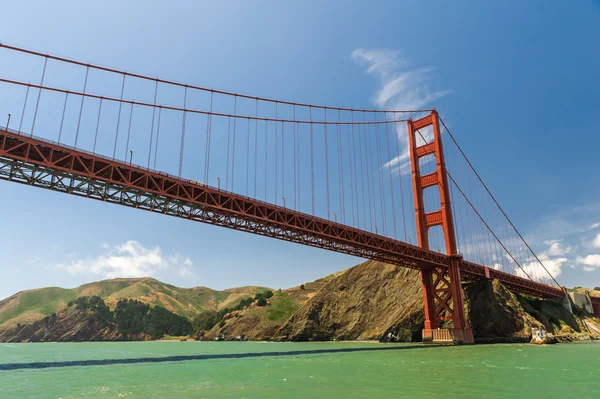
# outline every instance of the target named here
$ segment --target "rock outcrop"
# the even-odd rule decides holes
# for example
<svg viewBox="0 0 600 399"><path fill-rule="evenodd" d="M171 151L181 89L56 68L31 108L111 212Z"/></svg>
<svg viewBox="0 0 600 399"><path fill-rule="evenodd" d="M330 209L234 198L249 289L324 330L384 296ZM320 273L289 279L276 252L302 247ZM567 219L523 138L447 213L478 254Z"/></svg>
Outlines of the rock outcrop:
<svg viewBox="0 0 600 399"><path fill-rule="evenodd" d="M424 319L422 305L421 285L417 271L375 261L369 261L350 269L326 285L285 323L280 331L280 337L294 341L319 340L377 340L381 339L410 340L422 330Z"/></svg>
<svg viewBox="0 0 600 399"><path fill-rule="evenodd" d="M250 340L262 340L266 339L300 341L353 340L408 341L420 341L424 320L420 277L417 271L375 261L368 261L343 272L326 282L311 286L310 294L302 297L289 296L288 290L274 296L265 307L252 306L230 314L202 338L211 340L220 335L226 341L246 334ZM560 303L532 298L512 293L497 281L479 281L463 285L465 301L465 313L472 327L476 342L485 343L508 342L530 342L532 328L543 328L559 341L589 338L587 331L579 319L564 309ZM285 299L291 302L285 317L269 318L270 313Z"/></svg>
<svg viewBox="0 0 600 399"><path fill-rule="evenodd" d="M118 332L114 326L107 325L103 321L87 312L72 308L68 308L64 310L27 325L18 325L11 329L0 330L0 342L74 342L97 341L136 340L146 340L151 338L142 334L131 336L124 336Z"/></svg>
<svg viewBox="0 0 600 399"><path fill-rule="evenodd" d="M219 292L205 288L181 289L149 279L129 280L114 280L86 285L78 288L76 294L95 292L106 296L106 311L112 312L119 302L114 302L116 293L120 297L133 296L139 299L139 306L160 306L165 316L185 317L188 326L192 315L210 310L219 317L206 327L208 332L195 327L193 337L204 340L265 340L310 341L347 340L420 341L424 322L422 288L418 271L374 261L368 261L352 268L297 287L279 291L263 299L246 301L257 288L253 287ZM600 329L600 320L588 314L571 314L558 302L546 301L512 293L497 281L479 281L463 285L466 315L472 328L476 342L530 342L533 328L545 329L551 338L559 342L587 339L596 335L593 325ZM45 317L37 310L44 303L39 301L24 301L34 295L51 297L56 306L76 290L43 289L19 294L0 302L0 319L9 320L0 326L0 342L85 341L143 340L160 337L164 334L181 335L162 326L160 334L138 328L125 331L117 321L116 313L108 318L65 304L62 309ZM32 310L26 307L27 302L39 307ZM162 301L149 300L160 296ZM170 303L170 307L163 307L162 303Z"/></svg>

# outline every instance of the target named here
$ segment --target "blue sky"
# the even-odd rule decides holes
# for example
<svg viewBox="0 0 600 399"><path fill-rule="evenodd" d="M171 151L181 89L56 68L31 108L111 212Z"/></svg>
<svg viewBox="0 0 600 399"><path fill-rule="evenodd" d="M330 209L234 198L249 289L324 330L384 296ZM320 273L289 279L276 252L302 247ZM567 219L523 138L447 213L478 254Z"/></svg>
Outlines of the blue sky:
<svg viewBox="0 0 600 399"><path fill-rule="evenodd" d="M424 101L437 108L496 197L537 251L562 270L558 280L565 285L600 286L600 187L596 182L600 167L597 156L600 101L600 4L592 0L569 3L560 1L487 3L476 6L466 1L405 2L401 1L352 2L352 7L341 1L179 2L176 8L159 1L103 2L97 5L72 1L54 2L32 1L12 2L4 7L0 36L2 42L121 69L220 89L303 102L363 108L376 107L385 77L368 71L382 59L364 56L393 55L399 73L412 73L415 78L393 100L399 107ZM221 288L250 284L286 288L356 264L360 259L223 229L7 183L0 182L4 222L0 234L0 299L20 290L51 285L72 287L85 282L113 276L147 274L176 285Z"/></svg>

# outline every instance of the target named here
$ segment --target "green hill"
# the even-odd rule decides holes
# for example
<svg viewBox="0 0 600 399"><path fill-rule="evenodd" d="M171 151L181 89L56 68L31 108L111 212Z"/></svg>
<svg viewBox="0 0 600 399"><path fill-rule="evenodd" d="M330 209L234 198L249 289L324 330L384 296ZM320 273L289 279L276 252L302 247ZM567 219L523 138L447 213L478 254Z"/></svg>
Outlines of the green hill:
<svg viewBox="0 0 600 399"><path fill-rule="evenodd" d="M204 287L182 288L167 284L151 278L138 278L134 279L121 278L90 283L71 289L52 287L23 291L0 301L0 329L10 328L20 324L28 324L57 312L65 308L69 302L81 297L95 295L101 297L112 310L120 299L134 299L154 306L159 305L176 314L192 319L204 310L219 310L238 303L243 299L264 291L267 288L250 286L219 291Z"/></svg>

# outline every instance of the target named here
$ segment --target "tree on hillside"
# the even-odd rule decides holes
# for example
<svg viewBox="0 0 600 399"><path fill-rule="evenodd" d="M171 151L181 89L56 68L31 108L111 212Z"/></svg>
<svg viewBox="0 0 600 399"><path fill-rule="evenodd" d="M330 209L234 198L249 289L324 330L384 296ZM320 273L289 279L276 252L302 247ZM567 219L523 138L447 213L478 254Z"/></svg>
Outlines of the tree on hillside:
<svg viewBox="0 0 600 399"><path fill-rule="evenodd" d="M124 333L131 333L135 334L144 332L145 323L144 318L150 309L149 305L143 303L139 301L130 299L118 300L115 310L115 319L118 330Z"/></svg>
<svg viewBox="0 0 600 399"><path fill-rule="evenodd" d="M91 296L87 297L80 297L75 300L68 303L68 306L75 306L76 309L86 312L94 316L101 321L104 325L113 323L114 319L113 314L102 298L98 296Z"/></svg>
<svg viewBox="0 0 600 399"><path fill-rule="evenodd" d="M194 327L194 331L198 332L203 331L207 331L211 329L221 320L222 316L216 311L208 310L201 313L194 319L193 323Z"/></svg>
<svg viewBox="0 0 600 399"><path fill-rule="evenodd" d="M264 298L260 298L257 302L257 306L266 306L267 304L267 300Z"/></svg>
<svg viewBox="0 0 600 399"><path fill-rule="evenodd" d="M148 311L144 319L144 331L155 337L161 337L167 334L177 336L187 335L191 333L192 327L190 322L185 318L175 314L160 306L156 306Z"/></svg>

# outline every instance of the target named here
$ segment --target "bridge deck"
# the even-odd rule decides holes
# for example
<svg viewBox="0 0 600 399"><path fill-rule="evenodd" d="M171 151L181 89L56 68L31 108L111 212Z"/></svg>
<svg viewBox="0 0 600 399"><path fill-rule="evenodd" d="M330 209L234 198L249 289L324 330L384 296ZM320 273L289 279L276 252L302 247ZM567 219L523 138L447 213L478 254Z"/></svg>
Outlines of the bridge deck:
<svg viewBox="0 0 600 399"><path fill-rule="evenodd" d="M114 203L253 233L371 259L378 260L418 270L434 267L449 267L450 257L393 239L293 210L211 187L204 184L118 161L63 145L0 128L0 179L12 181L76 195ZM561 289L495 270L470 262L462 261L461 273L464 280L474 280L488 278L497 279L513 290L541 297L561 298L565 295Z"/></svg>

